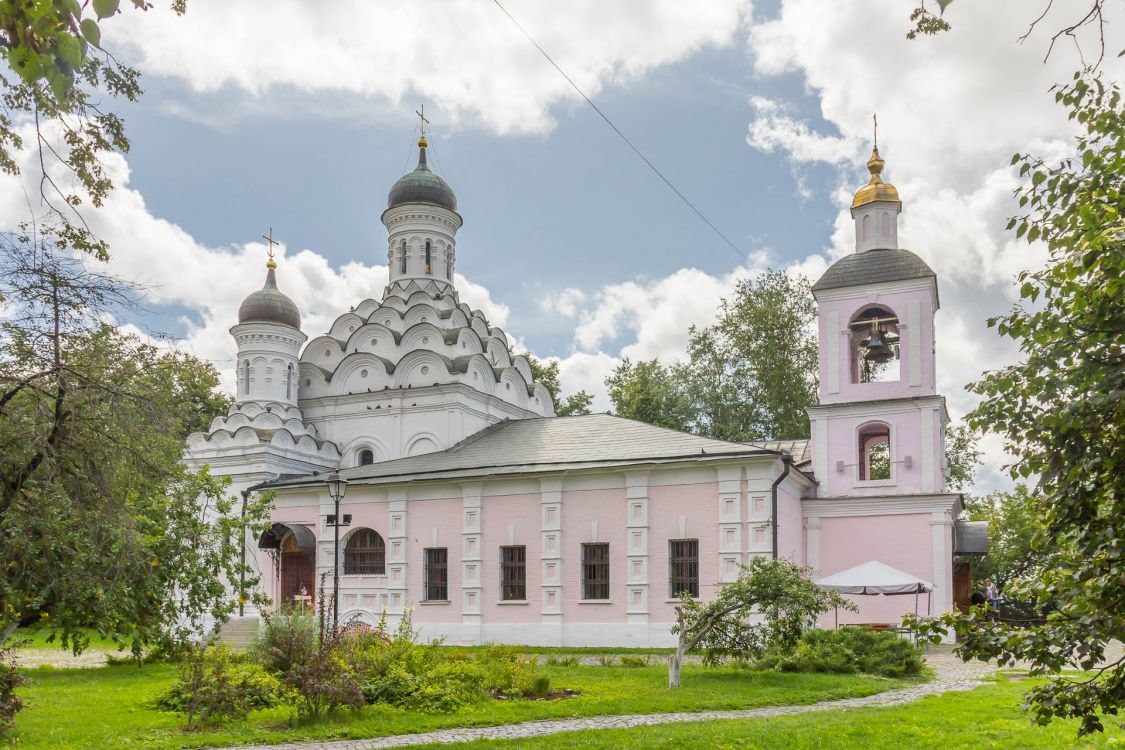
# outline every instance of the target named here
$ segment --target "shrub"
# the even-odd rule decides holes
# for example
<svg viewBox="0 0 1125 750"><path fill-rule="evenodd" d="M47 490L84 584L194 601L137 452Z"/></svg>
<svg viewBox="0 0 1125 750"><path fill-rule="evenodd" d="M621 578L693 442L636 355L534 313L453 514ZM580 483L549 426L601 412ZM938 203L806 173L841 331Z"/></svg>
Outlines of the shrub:
<svg viewBox="0 0 1125 750"><path fill-rule="evenodd" d="M602 655L597 658L598 663L602 666L606 667L610 667L615 665L617 661L617 657L609 655Z"/></svg>
<svg viewBox="0 0 1125 750"><path fill-rule="evenodd" d="M635 668L648 666L649 663L646 657L630 655L624 655L620 657L621 666L631 668Z"/></svg>
<svg viewBox="0 0 1125 750"><path fill-rule="evenodd" d="M923 664L919 647L891 632L879 632L845 626L836 631L815 629L805 632L794 649L771 649L754 663L756 667L791 672L804 672L863 673L891 677L900 677L919 674Z"/></svg>
<svg viewBox="0 0 1125 750"><path fill-rule="evenodd" d="M524 687L523 694L542 699L548 697L550 693L551 683L549 676L542 674L530 675Z"/></svg>
<svg viewBox="0 0 1125 750"><path fill-rule="evenodd" d="M22 701L14 692L24 681L16 667L14 649L9 647L0 647L0 736L13 726L15 716L23 707Z"/></svg>
<svg viewBox="0 0 1125 750"><path fill-rule="evenodd" d="M568 667L577 666L580 662L580 658L576 655L571 654L569 655L551 655L546 658L545 663L548 666Z"/></svg>
<svg viewBox="0 0 1125 750"><path fill-rule="evenodd" d="M332 602L325 595L327 574L322 574L319 587L316 619L292 612L284 612L264 618L265 629L259 652L263 665L296 694L298 716L315 719L342 706L361 708L365 702L360 681L346 647L348 638L331 626Z"/></svg>
<svg viewBox="0 0 1125 750"><path fill-rule="evenodd" d="M189 651L182 662L178 681L156 701L159 709L183 713L186 717L188 730L232 718L245 718L252 710L277 706L281 686L278 680L245 655L232 653L228 644L221 643L205 647L199 646Z"/></svg>

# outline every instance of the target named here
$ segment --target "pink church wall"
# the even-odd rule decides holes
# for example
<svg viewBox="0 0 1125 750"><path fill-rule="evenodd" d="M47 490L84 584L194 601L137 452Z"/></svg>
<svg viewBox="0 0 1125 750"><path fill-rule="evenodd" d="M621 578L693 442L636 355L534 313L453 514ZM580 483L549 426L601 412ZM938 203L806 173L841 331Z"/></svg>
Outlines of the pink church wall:
<svg viewBox="0 0 1125 750"><path fill-rule="evenodd" d="M482 602L481 611L486 621L502 623L538 622L541 614L541 526L540 521L541 495L537 493L514 495L483 495L481 502L483 508L482 567ZM501 603L500 578L500 547L509 544L526 546L526 604ZM509 538L509 525L515 532ZM452 515L453 520L459 518L459 512Z"/></svg>
<svg viewBox="0 0 1125 750"><path fill-rule="evenodd" d="M927 514L845 517L839 518L825 517L821 519L820 542L820 576L831 575L868 561L875 560L928 581L932 581L934 568L931 516ZM860 607L859 613L839 611L839 623L899 623L903 614L914 611L914 596L853 596L847 597ZM829 612L819 623L825 627L833 627L833 613ZM920 611L925 612L927 601L925 593L919 597ZM938 612L938 602L935 598L934 607Z"/></svg>
<svg viewBox="0 0 1125 750"><path fill-rule="evenodd" d="M779 557L785 558L797 563L803 565L806 559L805 546L805 536L801 509L800 496L789 482L783 482L778 489L778 551Z"/></svg>
<svg viewBox="0 0 1125 750"><path fill-rule="evenodd" d="M462 536L458 521L461 515L462 501L458 498L434 499L410 504L408 514L407 577L408 598L415 608L413 615L414 621L418 624L460 621L460 594L462 582L461 548ZM448 596L451 603L425 603L424 598L424 550L431 547L447 548ZM437 540L435 544L434 537L435 528Z"/></svg>
<svg viewBox="0 0 1125 750"><path fill-rule="evenodd" d="M626 530L627 504L624 488L599 490L569 491L563 492L563 609L564 621L595 623L619 623L625 621L627 534ZM581 544L595 542L608 542L610 557L610 603L580 603L582 592ZM593 535L594 521L597 525L597 539Z"/></svg>
<svg viewBox="0 0 1125 750"><path fill-rule="evenodd" d="M718 484L713 482L673 486L650 486L648 512L649 593L648 597L650 622L674 622L675 601L670 599L669 576L669 540L682 539L699 539L699 579L700 597L706 600L714 597L719 583L719 533L717 513ZM684 519L684 531L680 531L680 519Z"/></svg>
<svg viewBox="0 0 1125 750"><path fill-rule="evenodd" d="M821 482L821 494L828 497L863 494L883 495L890 491L896 494L913 494L938 490L941 481L933 483L928 489L923 481L924 468L931 464L923 458L922 424L917 409L898 413L875 416L830 417L828 421L829 429L827 459L827 477L818 477ZM891 480L858 481L859 442L858 431L860 426L875 421L890 425ZM935 409L930 443L937 448L943 444L940 438L940 420ZM940 473L940 452L930 460L937 464L936 470ZM904 460L907 455L912 458L912 466L907 469ZM844 472L837 471L837 461L844 462Z"/></svg>

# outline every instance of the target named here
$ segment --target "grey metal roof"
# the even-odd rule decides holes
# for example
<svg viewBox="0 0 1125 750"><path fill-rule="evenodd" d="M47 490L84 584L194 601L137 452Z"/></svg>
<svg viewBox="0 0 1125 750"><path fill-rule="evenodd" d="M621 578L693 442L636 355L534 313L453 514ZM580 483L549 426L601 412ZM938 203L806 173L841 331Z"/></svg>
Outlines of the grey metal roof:
<svg viewBox="0 0 1125 750"><path fill-rule="evenodd" d="M277 288L274 268L269 268L264 288L250 294L241 304L239 310L239 323L258 322L266 322L279 323L300 329L300 313L295 303Z"/></svg>
<svg viewBox="0 0 1125 750"><path fill-rule="evenodd" d="M453 211L457 209L456 197L451 187L439 176L428 169L426 158L426 150L424 146L420 148L419 163L415 170L401 177L392 187L388 196L388 209L407 203L428 203L438 205Z"/></svg>
<svg viewBox="0 0 1125 750"><path fill-rule="evenodd" d="M754 445L709 439L606 414L593 414L585 416L541 418L500 422L473 435L448 450L341 470L341 474L350 481L378 483L473 474L513 474L678 460L777 454L775 450ZM323 478L306 477L277 483L282 486L322 482Z"/></svg>
<svg viewBox="0 0 1125 750"><path fill-rule="evenodd" d="M875 249L864 252L854 253L842 258L832 265L812 287L813 292L831 289L928 277L934 277L936 273L919 257L906 249Z"/></svg>
<svg viewBox="0 0 1125 750"><path fill-rule="evenodd" d="M988 551L988 521L955 521L954 526L954 555L985 555Z"/></svg>
<svg viewBox="0 0 1125 750"><path fill-rule="evenodd" d="M781 452L782 451L790 453L794 460L794 464L800 467L805 464L811 463L811 441L806 439L799 440L761 441L752 444L768 450Z"/></svg>

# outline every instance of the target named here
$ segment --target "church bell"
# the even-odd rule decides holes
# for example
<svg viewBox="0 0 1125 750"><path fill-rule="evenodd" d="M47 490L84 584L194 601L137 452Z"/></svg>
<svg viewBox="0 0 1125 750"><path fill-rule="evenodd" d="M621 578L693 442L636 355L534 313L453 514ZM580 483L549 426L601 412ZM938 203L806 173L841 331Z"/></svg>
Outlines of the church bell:
<svg viewBox="0 0 1125 750"><path fill-rule="evenodd" d="M870 361L877 363L883 363L891 360L894 356L893 351L884 339L883 334L877 327L868 339L862 341L861 345L866 351L865 358Z"/></svg>

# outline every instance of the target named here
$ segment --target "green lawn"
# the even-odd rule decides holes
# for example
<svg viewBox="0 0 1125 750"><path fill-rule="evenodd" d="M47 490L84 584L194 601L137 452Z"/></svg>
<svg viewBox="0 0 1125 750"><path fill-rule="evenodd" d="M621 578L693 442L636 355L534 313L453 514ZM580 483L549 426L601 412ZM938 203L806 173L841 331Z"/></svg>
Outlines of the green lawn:
<svg viewBox="0 0 1125 750"><path fill-rule="evenodd" d="M18 715L15 733L0 745L34 748L163 748L279 742L317 738L357 738L427 731L448 727L503 724L535 719L684 710L727 709L798 703L865 695L901 686L903 682L864 676L779 674L684 666L684 688L674 692L665 687L667 670L662 664L638 668L588 666L542 667L538 670L551 676L553 689L574 688L583 692L576 698L548 701L488 701L447 714L412 712L381 706L369 707L357 713L343 712L321 723L288 727L290 715L288 708L256 712L246 722L207 732L183 733L181 717L149 708L149 702L172 682L177 670L170 665L154 664L144 666L124 665L93 669L27 670L28 684L21 692L27 708Z"/></svg>
<svg viewBox="0 0 1125 750"><path fill-rule="evenodd" d="M1076 721L1058 721L1046 727L1037 727L1018 709L1030 682L1001 682L966 692L949 693L897 707L831 711L771 718L668 725L621 730L584 731L516 741L489 741L455 745L466 750L500 750L510 748L538 748L545 750L644 748L648 750L687 750L695 747L722 750L751 750L779 748L786 750L925 750L977 750L981 748L1012 749L1125 747L1125 732L1120 726L1125 717L1108 717L1106 734L1082 740L1076 739ZM450 745L422 745L433 750Z"/></svg>
<svg viewBox="0 0 1125 750"><path fill-rule="evenodd" d="M62 649L60 635L56 633L53 641L47 642L54 631L41 627L26 627L17 629L11 637L12 641L19 643L19 648L40 649ZM111 639L105 638L92 631L88 633L90 639L89 648L97 650L118 651L117 645L113 643Z"/></svg>

